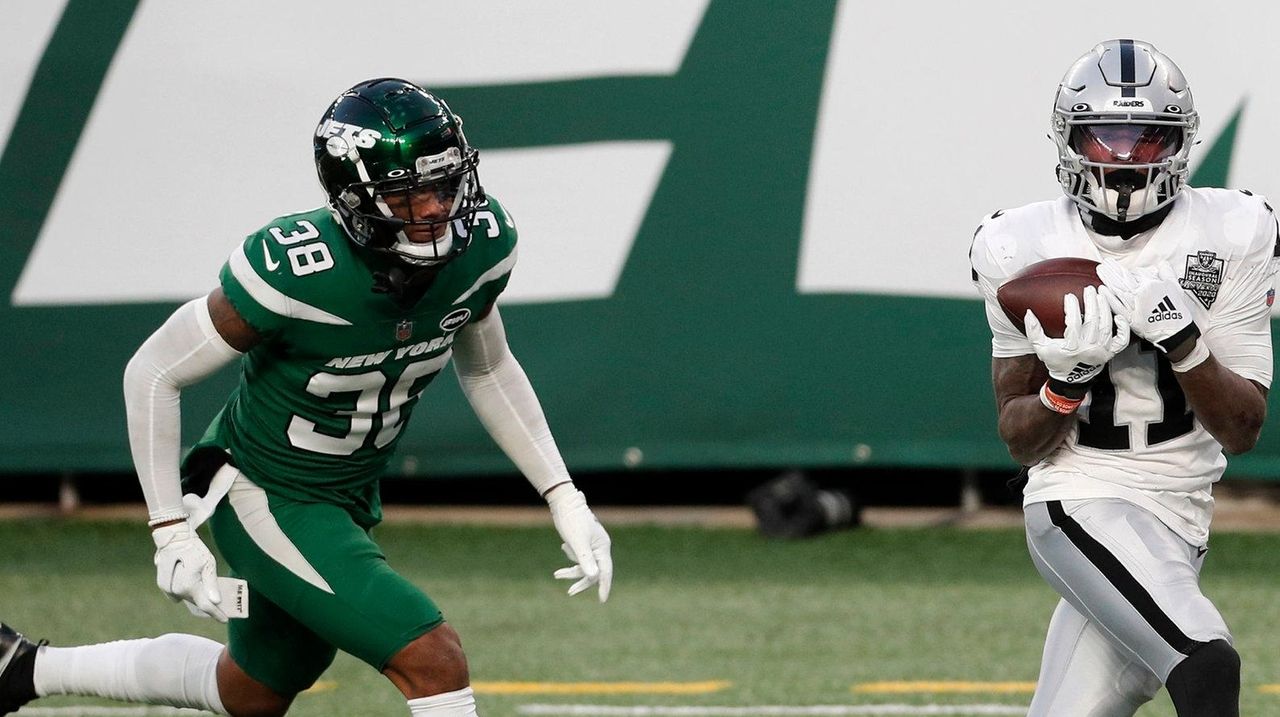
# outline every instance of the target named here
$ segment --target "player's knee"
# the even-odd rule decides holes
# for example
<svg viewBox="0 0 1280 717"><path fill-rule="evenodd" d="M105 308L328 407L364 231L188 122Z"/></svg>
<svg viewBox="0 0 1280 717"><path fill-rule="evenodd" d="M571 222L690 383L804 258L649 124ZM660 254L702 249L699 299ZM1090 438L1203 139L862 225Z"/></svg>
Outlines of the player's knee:
<svg viewBox="0 0 1280 717"><path fill-rule="evenodd" d="M282 697L270 691L238 691L222 695L223 705L230 717L283 717L287 712L293 699Z"/></svg>
<svg viewBox="0 0 1280 717"><path fill-rule="evenodd" d="M286 714L293 700L293 696L282 696L249 676L231 659L229 653L224 651L218 663L218 689L221 701L227 713L232 717L281 717Z"/></svg>
<svg viewBox="0 0 1280 717"><path fill-rule="evenodd" d="M460 638L452 627L444 623L416 639L394 656L383 671L408 698L422 697L461 689L469 685L469 673Z"/></svg>
<svg viewBox="0 0 1280 717"><path fill-rule="evenodd" d="M1228 697L1239 690L1241 663L1239 654L1226 640L1218 639L1204 644L1175 667L1168 677L1167 686L1176 703L1179 695L1221 695Z"/></svg>
<svg viewBox="0 0 1280 717"><path fill-rule="evenodd" d="M1206 643L1189 656L1174 670L1175 674L1184 667L1211 680L1239 679L1241 668L1241 660L1239 654L1227 640L1218 639Z"/></svg>

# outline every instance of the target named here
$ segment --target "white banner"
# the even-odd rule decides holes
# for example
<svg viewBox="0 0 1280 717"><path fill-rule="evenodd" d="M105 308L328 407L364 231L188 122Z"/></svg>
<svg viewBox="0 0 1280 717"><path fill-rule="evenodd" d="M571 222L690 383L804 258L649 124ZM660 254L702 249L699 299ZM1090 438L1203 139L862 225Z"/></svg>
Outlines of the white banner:
<svg viewBox="0 0 1280 717"><path fill-rule="evenodd" d="M271 3L142 2L117 53L46 222L11 299L20 306L182 300L209 290L227 253L244 235L283 213L316 207L324 200L315 179L309 142L316 119L339 90L368 76L397 75L444 87L678 73L709 0L519 3L486 0L446 6L414 1ZM1203 121L1197 159L1241 106L1245 107L1229 184L1280 197L1280 138L1267 119L1280 114L1280 95L1270 78L1280 75L1280 53L1273 48L1280 4L1255 2L1208 11L1183 1L1151 5L1091 1L1069 5L987 0L972 3L841 3L833 31L809 177L778 180L808 182L803 236L780 239L802 242L796 285L800 293L874 293L973 298L965 252L976 224L988 211L1057 196L1054 148L1045 135L1055 85L1072 61L1098 41L1123 35L1148 40L1174 58L1189 77ZM607 297L613 290L674 146L660 139L483 151L482 179L518 219L525 241L508 301L530 302ZM0 35L0 135L5 139L64 3L10 3ZM566 221L585 205L610 220L596 226Z"/></svg>
<svg viewBox="0 0 1280 717"><path fill-rule="evenodd" d="M798 289L806 293L873 293L974 298L966 251L980 219L995 210L1062 196L1053 174L1057 151L1047 136L1056 85L1074 61L1102 40L1124 37L1146 40L1171 57L1187 75L1201 117L1200 146L1192 155L1192 167L1242 103L1247 101L1229 183L1280 199L1280 136L1269 119L1280 113L1280 94L1272 78L1280 76L1274 29L1280 24L1280 4L1262 2L1222 3L1208 13L1205 6L1188 2L1142 3L1090 2L1058 3L984 0L964 3L842 2L833 36L809 186Z"/></svg>
<svg viewBox="0 0 1280 717"><path fill-rule="evenodd" d="M676 72L700 21L708 0L596 2L581 0L525 4L488 0L452 5L405 0L354 3L335 0L277 3L230 1L141 3L114 60L51 211L13 295L14 305L186 300L214 287L219 267L242 237L282 214L320 206L325 201L315 175L310 141L317 121L332 99L348 86L370 77L401 76L430 85L475 85ZM504 299L514 302L609 296L670 152L670 143L658 141L483 152L482 181L515 215L522 233L521 267ZM23 39L0 54L0 77L5 78L5 138L23 92L7 79L31 76L56 17L44 3L13 3L0 38ZM566 219L594 203L611 222L566 229Z"/></svg>

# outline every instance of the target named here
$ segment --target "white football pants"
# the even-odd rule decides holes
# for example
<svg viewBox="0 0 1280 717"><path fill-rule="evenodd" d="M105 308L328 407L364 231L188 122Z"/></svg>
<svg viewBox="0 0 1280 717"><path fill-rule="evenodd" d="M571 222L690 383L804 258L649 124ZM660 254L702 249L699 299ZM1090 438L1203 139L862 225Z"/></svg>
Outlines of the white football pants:
<svg viewBox="0 0 1280 717"><path fill-rule="evenodd" d="M1200 592L1199 577L1205 549L1190 545L1150 513L1118 498L1036 503L1025 507L1027 543L1034 563L1045 580L1063 597L1050 622L1037 689L1028 717L1129 717L1161 687L1171 671L1199 644L1217 639L1231 640L1231 634L1216 607Z"/></svg>

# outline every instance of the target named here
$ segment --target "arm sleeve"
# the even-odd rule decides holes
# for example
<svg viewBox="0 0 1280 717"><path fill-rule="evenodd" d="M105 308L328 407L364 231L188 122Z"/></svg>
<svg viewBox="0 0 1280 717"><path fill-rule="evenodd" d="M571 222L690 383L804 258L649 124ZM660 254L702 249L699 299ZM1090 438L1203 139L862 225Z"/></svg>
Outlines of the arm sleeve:
<svg viewBox="0 0 1280 717"><path fill-rule="evenodd" d="M1249 252L1242 260L1236 274L1225 281L1208 325L1202 333L1206 344L1219 362L1240 376L1270 387L1273 371L1271 331L1271 310L1274 297L1274 279L1280 260L1277 256L1279 235L1275 218L1268 209L1260 221L1257 234Z"/></svg>
<svg viewBox="0 0 1280 717"><path fill-rule="evenodd" d="M180 390L209 376L241 355L217 333L208 310L206 296L183 305L155 332L142 344L126 366L123 383L131 452L149 512L149 522L154 523L186 517L181 500L179 465L181 436L180 415Z"/></svg>
<svg viewBox="0 0 1280 717"><path fill-rule="evenodd" d="M509 349L499 312L495 306L487 317L462 329L453 345L455 368L463 391L477 416L495 441L541 495L557 485L571 480L551 433L539 402L524 371Z"/></svg>

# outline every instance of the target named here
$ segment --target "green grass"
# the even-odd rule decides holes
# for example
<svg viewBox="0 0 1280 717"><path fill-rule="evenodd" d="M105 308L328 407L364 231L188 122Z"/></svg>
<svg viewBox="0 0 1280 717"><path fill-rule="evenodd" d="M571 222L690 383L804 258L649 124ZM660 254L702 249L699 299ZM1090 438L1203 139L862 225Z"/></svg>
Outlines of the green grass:
<svg viewBox="0 0 1280 717"><path fill-rule="evenodd" d="M702 696L479 696L482 715L513 715L520 704L578 702L624 705L690 704L1029 703L1029 695L856 695L849 690L854 683L888 680L1032 681L1036 678L1044 629L1057 598L1033 570L1019 531L962 531L946 529L849 531L802 542L767 541L748 531L630 527L613 529L618 574L613 598L603 607L586 595L570 599L549 573L564 562L552 529L387 525L376 532L392 563L434 597L462 635L475 680L566 681L733 681L731 689ZM0 617L30 634L64 645L185 630L221 639L219 625L192 618L160 595L152 583L151 548L145 527L115 523L21 521L0 524ZM1280 683L1280 600L1280 535L1216 535L1203 583L1233 628L1244 663L1243 715L1280 714L1280 695L1259 693L1259 685ZM404 701L386 680L362 663L342 655L325 676L334 689L300 696L291 715L405 715ZM1173 717L1164 695L1138 713L1142 717ZM60 698L42 701L40 707L104 702Z"/></svg>

